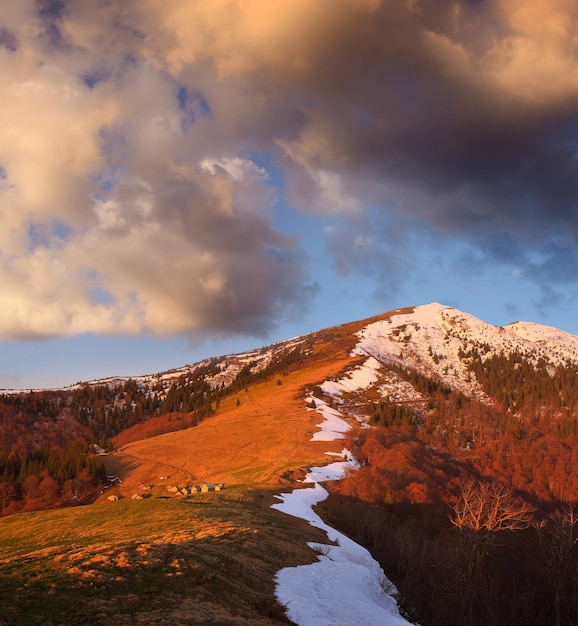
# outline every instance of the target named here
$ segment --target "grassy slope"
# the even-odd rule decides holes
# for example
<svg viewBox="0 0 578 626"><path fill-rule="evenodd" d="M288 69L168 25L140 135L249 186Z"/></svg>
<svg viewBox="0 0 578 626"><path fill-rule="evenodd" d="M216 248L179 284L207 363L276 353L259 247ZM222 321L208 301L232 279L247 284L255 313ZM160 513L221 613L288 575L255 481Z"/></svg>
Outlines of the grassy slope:
<svg viewBox="0 0 578 626"><path fill-rule="evenodd" d="M286 623L283 612L275 603L273 577L281 564L292 565L312 561L315 555L302 543L303 529L300 522L270 509L271 495L265 492L240 493L234 490L221 494L199 495L193 499L153 498L137 501L128 500L75 508L19 515L0 520L0 624L248 624ZM306 529L307 536L316 537L314 529Z"/></svg>
<svg viewBox="0 0 578 626"><path fill-rule="evenodd" d="M349 359L306 368L275 379L257 384L223 401L217 415L207 419L194 428L158 436L124 446L121 464L118 458L110 463L111 470L119 472L123 481L120 491L129 497L141 482L159 485L159 475L169 476L169 482L179 484L206 481L248 485L279 485L279 478L285 472L327 462L326 450L340 451L340 442L310 442L316 424L322 421L319 415L306 409L303 386L308 382L323 380L330 375L336 374ZM241 404L236 406L238 398Z"/></svg>
<svg viewBox="0 0 578 626"><path fill-rule="evenodd" d="M353 360L348 355L354 343L351 334L360 325L349 325L319 334L312 354L302 368L285 376L257 384L222 402L218 413L195 428L128 444L122 454L109 455L107 470L123 478L122 485L114 491L125 498L113 503L105 500L90 506L25 514L0 519L0 624L266 624L283 623L286 619L274 599L274 575L281 567L314 561L315 556L303 541L320 541L320 534L307 524L270 509L274 493L309 465L328 463L327 450L341 450L340 442L310 442L310 437L321 417L305 409L304 388L336 375ZM202 481L227 482L226 492L168 497L166 485ZM141 482L154 485L147 499L134 501L129 497L140 489ZM169 481L160 481L159 476L169 476Z"/></svg>

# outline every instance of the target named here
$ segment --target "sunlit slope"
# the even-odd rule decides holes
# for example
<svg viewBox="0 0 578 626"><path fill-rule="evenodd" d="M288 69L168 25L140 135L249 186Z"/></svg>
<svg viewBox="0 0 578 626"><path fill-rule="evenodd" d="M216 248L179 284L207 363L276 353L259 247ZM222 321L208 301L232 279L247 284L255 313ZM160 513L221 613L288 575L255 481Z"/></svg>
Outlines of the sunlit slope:
<svg viewBox="0 0 578 626"><path fill-rule="evenodd" d="M290 475L314 464L325 464L328 460L325 451L341 451L340 442L311 442L311 438L322 418L306 408L306 389L337 375L343 370L360 361L359 357L349 356L356 340L354 332L363 326L361 322L324 331L315 337L309 355L299 369L250 386L236 394L223 400L216 415L206 419L194 428L166 434L129 444L122 448L122 453L114 455L108 461L109 470L119 475L123 481L118 491L125 495L131 495L143 483L152 484L154 489L165 489L167 485L195 483L209 481L214 483L239 484L250 486L277 485Z"/></svg>
<svg viewBox="0 0 578 626"><path fill-rule="evenodd" d="M274 575L281 567L312 562L316 554L301 540L320 541L323 533L301 521L271 509L272 496L267 491L247 493L231 489L221 493L199 494L193 498L152 498L136 501L125 499L114 503L104 502L88 506L21 514L0 519L0 624L13 626L58 624L147 625L160 624L187 625L198 624L259 625L288 623L274 597Z"/></svg>

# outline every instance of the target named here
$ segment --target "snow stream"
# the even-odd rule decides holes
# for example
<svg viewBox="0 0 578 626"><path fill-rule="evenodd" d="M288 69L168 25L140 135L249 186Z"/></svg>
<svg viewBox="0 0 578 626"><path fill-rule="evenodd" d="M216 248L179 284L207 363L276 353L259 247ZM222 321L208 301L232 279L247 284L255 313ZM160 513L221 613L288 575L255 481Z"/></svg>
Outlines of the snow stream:
<svg viewBox="0 0 578 626"><path fill-rule="evenodd" d="M358 468L357 464L350 452L344 449L340 457L344 459L322 467L312 467L303 482L312 483L311 487L296 489L291 492L277 496L281 501L271 507L290 515L303 519L326 532L330 544L308 543L318 554L317 563L281 569L276 576L276 598L286 608L289 619L299 626L398 626L411 624L400 615L394 596L398 592L392 582L388 580L379 564L367 550L321 520L312 507L327 498L328 492L320 483L326 480L338 480L344 477L347 468ZM337 411L318 398L313 398L316 405L315 410L323 416L325 421L317 426L321 429L312 439L328 441L345 438L343 433L350 428Z"/></svg>

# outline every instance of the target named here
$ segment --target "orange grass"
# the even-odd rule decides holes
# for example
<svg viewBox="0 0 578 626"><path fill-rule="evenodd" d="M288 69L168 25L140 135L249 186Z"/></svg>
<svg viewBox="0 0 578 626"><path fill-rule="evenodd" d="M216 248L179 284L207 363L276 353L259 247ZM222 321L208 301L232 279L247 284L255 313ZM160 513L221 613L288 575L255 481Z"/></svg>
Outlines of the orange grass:
<svg viewBox="0 0 578 626"><path fill-rule="evenodd" d="M332 377L337 377L347 368L363 359L349 356L356 342L355 332L366 324L387 316L379 316L363 321L348 324L317 332L308 345L309 353L300 368L258 383L222 400L217 414L202 421L198 426L130 443L121 448L122 452L110 455L106 461L108 473L119 476L124 482L114 491L129 497L140 489L142 484L153 485L153 492L165 492L168 485L183 486L207 481L251 487L262 486L279 486L300 475L311 465L322 465L331 461L325 452L340 452L343 441L325 442L312 442L311 438L322 418L319 414L306 408L306 390Z"/></svg>
<svg viewBox="0 0 578 626"><path fill-rule="evenodd" d="M160 485L160 476L168 476L163 485L195 483L206 481L258 486L279 484L282 475L307 468L311 464L326 464L329 460L325 451L341 451L342 442L311 442L311 438L322 418L318 413L306 409L305 384L316 384L336 374L353 359L347 358L293 372L285 376L254 385L223 401L218 414L206 419L196 427L131 443L107 461L107 471L118 472L123 481L119 491L125 495L139 487L141 483Z"/></svg>

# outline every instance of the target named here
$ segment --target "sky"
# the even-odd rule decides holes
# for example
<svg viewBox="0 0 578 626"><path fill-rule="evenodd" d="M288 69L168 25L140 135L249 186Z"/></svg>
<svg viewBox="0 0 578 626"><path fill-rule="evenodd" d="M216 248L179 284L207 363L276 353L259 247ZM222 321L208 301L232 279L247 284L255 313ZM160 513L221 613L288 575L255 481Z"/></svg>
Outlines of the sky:
<svg viewBox="0 0 578 626"><path fill-rule="evenodd" d="M282 339L402 307L438 301L500 326L519 319L551 325L578 335L578 5L572 0L168 0L0 0L0 388L55 387L108 376L154 373L210 357L259 347Z"/></svg>

